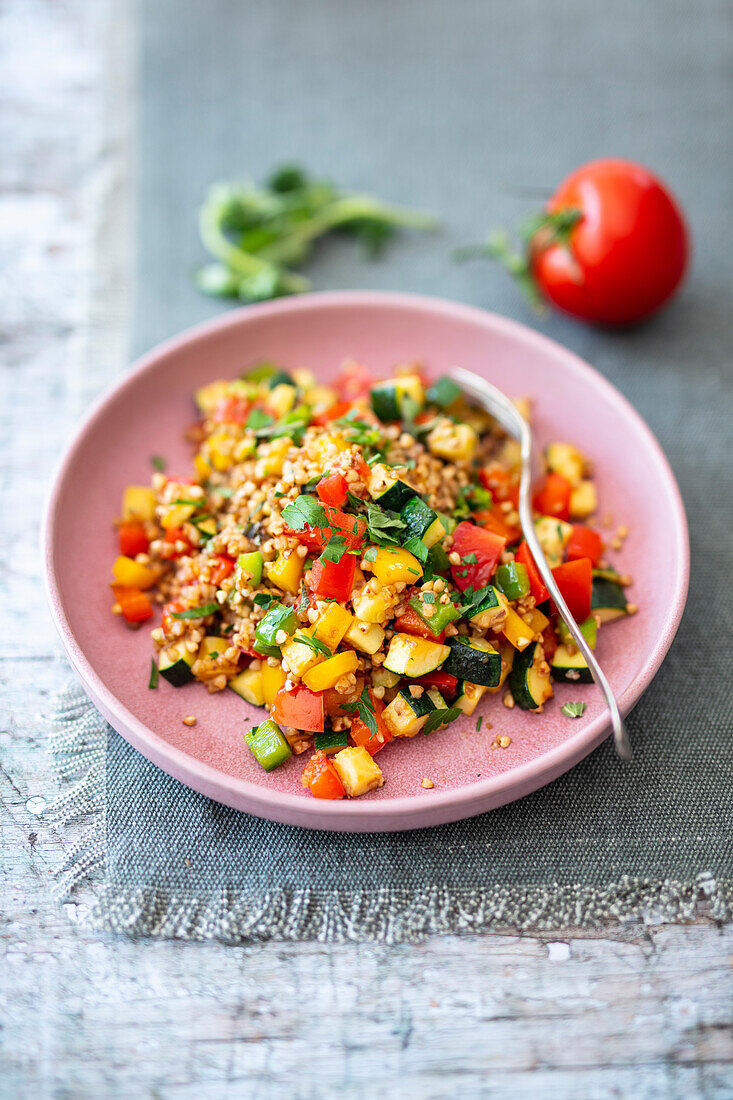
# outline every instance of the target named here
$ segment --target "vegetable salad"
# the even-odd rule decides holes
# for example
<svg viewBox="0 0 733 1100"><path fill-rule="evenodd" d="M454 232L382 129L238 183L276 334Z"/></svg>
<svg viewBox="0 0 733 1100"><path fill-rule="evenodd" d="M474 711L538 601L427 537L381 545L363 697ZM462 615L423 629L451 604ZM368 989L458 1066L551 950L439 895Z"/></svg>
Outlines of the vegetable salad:
<svg viewBox="0 0 733 1100"><path fill-rule="evenodd" d="M212 692L228 689L268 712L261 723L244 734L245 745L267 772L306 752L302 784L316 798L356 797L383 785L390 741L435 734L462 715L473 715L484 696L501 694L505 705L539 713L553 696L553 682L590 682L590 672L556 612L522 535L518 513L519 448L486 412L470 405L450 377L429 381L417 364L401 367L387 380L377 380L360 364L348 362L332 386L319 385L311 374L261 362L237 380L212 382L195 393L198 416L187 434L195 448L193 476L170 475L158 457L150 486L127 486L117 527L120 551L113 567L114 611L133 627L152 618L160 605L163 618L154 629L150 688L163 679L178 688L196 679ZM535 530L565 599L592 648L600 625L632 613L623 589L630 582L605 563L602 535L587 522L598 507L588 459L570 443L555 442L545 451L546 473L533 496ZM579 705L565 704L564 714L580 714Z"/></svg>

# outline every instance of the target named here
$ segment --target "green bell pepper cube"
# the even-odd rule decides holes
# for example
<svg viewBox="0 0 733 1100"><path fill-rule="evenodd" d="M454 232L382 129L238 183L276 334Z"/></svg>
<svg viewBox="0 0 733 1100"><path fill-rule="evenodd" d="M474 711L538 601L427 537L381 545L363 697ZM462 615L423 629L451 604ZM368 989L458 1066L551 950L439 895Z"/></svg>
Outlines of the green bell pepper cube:
<svg viewBox="0 0 733 1100"><path fill-rule="evenodd" d="M255 650L264 656L282 657L281 647L275 640L279 631L284 630L289 636L293 635L298 627L298 621L292 608L278 604L271 607L263 618L258 624L255 631Z"/></svg>
<svg viewBox="0 0 733 1100"><path fill-rule="evenodd" d="M441 604L434 593L432 595L435 602L431 604L424 598L427 593L416 594L409 599L409 605L423 620L429 628L431 632L437 635L441 633L449 623L461 618L461 613L452 602ZM432 615L426 614L426 607L432 607Z"/></svg>
<svg viewBox="0 0 733 1100"><path fill-rule="evenodd" d="M581 632L591 650L595 649L597 637L597 622L594 616L592 615L579 624ZM574 641L564 621L558 619L557 629L560 642L564 645L569 643L574 644Z"/></svg>
<svg viewBox="0 0 733 1100"><path fill-rule="evenodd" d="M498 587L509 600L521 599L530 593L530 585L526 567L522 563L513 562L508 564L501 565L496 572L496 582Z"/></svg>
<svg viewBox="0 0 733 1100"><path fill-rule="evenodd" d="M244 739L259 764L268 772L279 766L293 754L290 747L279 726L273 721L269 719L244 734Z"/></svg>

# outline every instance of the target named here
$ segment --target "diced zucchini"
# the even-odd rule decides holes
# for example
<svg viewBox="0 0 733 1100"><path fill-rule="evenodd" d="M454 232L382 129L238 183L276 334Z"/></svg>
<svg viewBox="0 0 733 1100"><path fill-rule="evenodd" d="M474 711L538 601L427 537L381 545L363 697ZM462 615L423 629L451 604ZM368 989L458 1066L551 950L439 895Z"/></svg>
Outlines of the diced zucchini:
<svg viewBox="0 0 733 1100"><path fill-rule="evenodd" d="M421 410L424 404L424 393L421 379L416 375L404 375L375 385L371 391L371 402L374 413L381 421L386 423L405 418Z"/></svg>
<svg viewBox="0 0 733 1100"><path fill-rule="evenodd" d="M541 516L535 522L535 532L549 565L553 568L562 562L567 544L572 534L572 525L551 516Z"/></svg>
<svg viewBox="0 0 733 1100"><path fill-rule="evenodd" d="M467 463L473 458L478 442L477 432L470 425L463 423L456 424L446 418L441 418L429 434L426 441L431 453L450 462Z"/></svg>
<svg viewBox="0 0 733 1100"><path fill-rule="evenodd" d="M591 649L595 649L597 637L597 629L598 625L596 619L592 613L583 623L579 624L581 632L587 643ZM574 641L566 624L562 620L558 620L557 627L558 639L563 646L569 644L574 645Z"/></svg>
<svg viewBox="0 0 733 1100"><path fill-rule="evenodd" d="M561 681L591 683L593 679L585 659L576 647L563 644L557 648L551 662L551 674L554 680Z"/></svg>
<svg viewBox="0 0 733 1100"><path fill-rule="evenodd" d="M549 445L544 453L548 469L561 475L574 486L578 485L583 478L586 462L582 453L572 444L555 442Z"/></svg>
<svg viewBox="0 0 733 1100"><path fill-rule="evenodd" d="M287 371L280 369L276 369L267 380L267 385L271 392L282 386L286 386L292 389L296 389L296 381Z"/></svg>
<svg viewBox="0 0 733 1100"><path fill-rule="evenodd" d="M299 640L302 635L306 635L311 632L304 630L298 632L282 646L282 657L287 663L289 670L298 678L302 678L304 674L324 659L324 655L317 652L304 641Z"/></svg>
<svg viewBox="0 0 733 1100"><path fill-rule="evenodd" d="M437 543L429 549L425 572L429 574L445 574L449 572L450 568L450 562L447 553L441 543ZM441 522L445 525L445 517L441 515Z"/></svg>
<svg viewBox="0 0 733 1100"><path fill-rule="evenodd" d="M401 541L406 542L408 538L413 537L420 539L429 548L446 536L447 530L438 514L432 509L419 497L413 497L402 509L400 515L405 526L404 536Z"/></svg>
<svg viewBox="0 0 733 1100"><path fill-rule="evenodd" d="M255 587L261 584L263 568L263 558L261 552L256 551L240 554L237 559L236 570L237 575L250 587Z"/></svg>
<svg viewBox="0 0 733 1100"><path fill-rule="evenodd" d="M605 577L597 575L594 570L591 597L591 607L592 615L598 619L601 623L614 621L627 615L627 603L623 587L619 584Z"/></svg>
<svg viewBox="0 0 733 1100"><path fill-rule="evenodd" d="M449 656L445 662L444 669L461 680L465 679L473 683L488 687L497 685L501 674L501 658L499 653L486 639L475 639L471 641L467 636L457 635L448 639Z"/></svg>
<svg viewBox="0 0 733 1100"><path fill-rule="evenodd" d="M375 653L380 649L385 637L385 629L377 623L369 623L353 618L351 625L344 635L343 641L364 653L371 655Z"/></svg>
<svg viewBox="0 0 733 1100"><path fill-rule="evenodd" d="M192 667L198 656L197 652L189 653L183 641L169 647L161 652L158 666L159 674L174 686L179 687L193 680Z"/></svg>
<svg viewBox="0 0 733 1100"><path fill-rule="evenodd" d="M538 647L538 642L515 654L512 671L509 677L509 687L516 704L522 709L531 710L536 710L553 695L552 682L549 673L540 673L535 660L536 655L542 658L543 654L542 646Z"/></svg>
<svg viewBox="0 0 733 1100"><path fill-rule="evenodd" d="M398 599L394 591L380 585L378 581L370 580L352 602L356 618L365 622L384 626L390 617Z"/></svg>
<svg viewBox="0 0 733 1100"><path fill-rule="evenodd" d="M486 596L470 619L471 623L481 630L487 630L491 628L505 605L501 603L502 596L496 588L491 586Z"/></svg>
<svg viewBox="0 0 733 1100"><path fill-rule="evenodd" d="M395 687L400 681L400 675L392 672L382 666L372 670L372 680L375 686L381 686L387 689Z"/></svg>
<svg viewBox="0 0 733 1100"><path fill-rule="evenodd" d="M473 714L480 700L489 688L483 685L479 685L465 680L460 685L457 697L453 705L462 711L465 715L470 716Z"/></svg>
<svg viewBox="0 0 733 1100"><path fill-rule="evenodd" d="M448 657L451 651L448 646L404 633L398 633L393 636L384 664L385 668L392 672L411 677L419 677L439 668Z"/></svg>
<svg viewBox="0 0 733 1100"><path fill-rule="evenodd" d="M217 532L217 527L216 520L212 517L207 517L199 521L195 521L195 525L200 534L205 538L213 537Z"/></svg>
<svg viewBox="0 0 733 1100"><path fill-rule="evenodd" d="M346 792L349 797L357 797L383 785L384 779L381 770L367 750L362 746L350 746L337 753L333 758L333 762Z"/></svg>
<svg viewBox="0 0 733 1100"><path fill-rule="evenodd" d="M228 681L228 686L249 703L256 706L263 706L265 701L263 687L261 670L246 669Z"/></svg>
<svg viewBox="0 0 733 1100"><path fill-rule="evenodd" d="M501 658L501 670L499 683L495 686L486 689L491 694L498 694L507 678L511 672L513 665L515 650L511 643L504 639L499 645L499 650Z"/></svg>
<svg viewBox="0 0 733 1100"><path fill-rule="evenodd" d="M216 658L223 655L225 650L229 647L229 643L225 637L213 636L205 636L201 643L198 654L198 659Z"/></svg>
<svg viewBox="0 0 733 1100"><path fill-rule="evenodd" d="M279 766L292 755L291 749L279 726L273 720L269 719L244 734L244 739L259 764L268 772Z"/></svg>
<svg viewBox="0 0 733 1100"><path fill-rule="evenodd" d="M426 692L417 697L412 696L408 688L403 688L395 697L382 713L382 719L395 737L413 737L420 731L425 724L428 716L435 707Z"/></svg>
<svg viewBox="0 0 733 1100"><path fill-rule="evenodd" d="M583 519L593 514L597 509L598 505L595 484L589 480L585 480L572 490L570 498L569 508L571 516L575 519Z"/></svg>
<svg viewBox="0 0 733 1100"><path fill-rule="evenodd" d="M417 492L410 486L394 477L391 469L383 464L377 464L372 469L368 488L371 496L382 508L399 513L408 500L418 496Z"/></svg>
<svg viewBox="0 0 733 1100"><path fill-rule="evenodd" d="M314 749L317 751L323 751L327 753L336 752L348 746L348 733L346 730L338 732L330 729L320 732L314 733Z"/></svg>
<svg viewBox="0 0 733 1100"><path fill-rule="evenodd" d="M432 633L439 635L449 623L455 621L461 617L461 613L451 601L445 604L438 602L434 594L430 593L436 602L430 603L425 600L426 593L415 593L408 602L410 607L420 616ZM430 609L432 614L425 613Z"/></svg>
<svg viewBox="0 0 733 1100"><path fill-rule="evenodd" d="M284 630L290 637L298 627L298 621L292 608L277 604L271 607L263 618L257 625L255 631L255 648L257 652L266 656L281 657L281 645L277 643L275 639L279 631Z"/></svg>
<svg viewBox="0 0 733 1100"><path fill-rule="evenodd" d="M295 402L296 396L296 390L291 382L274 385L266 400L266 410L278 420L285 416L292 408Z"/></svg>

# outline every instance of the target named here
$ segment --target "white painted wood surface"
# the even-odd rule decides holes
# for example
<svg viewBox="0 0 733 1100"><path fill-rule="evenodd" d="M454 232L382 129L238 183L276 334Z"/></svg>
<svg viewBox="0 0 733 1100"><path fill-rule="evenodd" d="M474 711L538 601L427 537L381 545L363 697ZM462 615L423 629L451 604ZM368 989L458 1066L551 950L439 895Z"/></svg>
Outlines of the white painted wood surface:
<svg viewBox="0 0 733 1100"><path fill-rule="evenodd" d="M417 946L270 944L244 947L122 940L90 933L82 927L83 904L56 905L50 888L68 838L28 808L55 792L38 715L69 674L44 605L37 551L39 518L50 471L75 420L94 394L123 369L127 292L126 122L129 12L108 0L6 0L0 11L0 97L4 154L0 161L0 266L3 348L0 399L0 474L4 509L0 535L0 594L6 623L0 639L0 830L0 1097L376 1097L619 1097L720 1097L733 1095L733 930L702 921L690 927L612 927L602 935L447 937Z"/></svg>

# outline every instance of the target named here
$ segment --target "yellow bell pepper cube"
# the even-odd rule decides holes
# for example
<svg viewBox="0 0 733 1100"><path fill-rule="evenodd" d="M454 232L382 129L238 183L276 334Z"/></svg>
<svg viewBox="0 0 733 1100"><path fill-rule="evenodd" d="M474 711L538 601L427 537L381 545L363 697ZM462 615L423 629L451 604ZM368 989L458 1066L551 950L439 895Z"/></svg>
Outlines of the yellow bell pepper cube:
<svg viewBox="0 0 733 1100"><path fill-rule="evenodd" d="M208 459L215 469L220 472L226 472L235 462L233 451L234 442L231 436L224 431L219 431L212 434L208 439L207 443Z"/></svg>
<svg viewBox="0 0 733 1100"><path fill-rule="evenodd" d="M534 632L530 627L510 606L503 593L498 593L499 600L506 613L506 617L501 630L504 636L512 645L516 649L522 651L532 642Z"/></svg>
<svg viewBox="0 0 733 1100"><path fill-rule="evenodd" d="M535 608L527 612L523 613L522 617L532 631L533 635L541 634L549 624L549 619L538 609Z"/></svg>
<svg viewBox="0 0 733 1100"><path fill-rule="evenodd" d="M223 380L218 380L199 388L195 393L194 398L196 404L200 411L206 415L212 413L220 403L229 394L230 382Z"/></svg>
<svg viewBox="0 0 733 1100"><path fill-rule="evenodd" d="M202 454L198 453L194 459L194 469L197 476L203 481L208 479L212 471L212 467Z"/></svg>
<svg viewBox="0 0 733 1100"><path fill-rule="evenodd" d="M289 384L286 383L275 386L269 393L266 400L266 411L279 420L288 412L292 409L296 398L296 388Z"/></svg>
<svg viewBox="0 0 733 1100"><path fill-rule="evenodd" d="M379 650L385 638L385 630L381 625L354 619L345 634L343 640L354 648L371 655Z"/></svg>
<svg viewBox="0 0 733 1100"><path fill-rule="evenodd" d="M586 518L596 511L598 506L596 489L594 483L588 479L580 482L578 486L573 489L571 493L569 508L571 517L575 519Z"/></svg>
<svg viewBox="0 0 733 1100"><path fill-rule="evenodd" d="M262 681L263 675L261 670L246 669L228 681L228 686L247 702L257 706L263 706L265 701Z"/></svg>
<svg viewBox="0 0 733 1100"><path fill-rule="evenodd" d="M154 520L155 516L156 499L153 490L148 487L131 485L126 487L123 494L122 515L124 519Z"/></svg>
<svg viewBox="0 0 733 1100"><path fill-rule="evenodd" d="M262 663L261 669L262 679L262 689L264 697L264 703L268 708L272 706L278 691L284 686L286 679L286 674L280 665L271 666L265 658Z"/></svg>
<svg viewBox="0 0 733 1100"><path fill-rule="evenodd" d="M419 560L406 550L379 547L376 553L376 557L372 565L373 572L382 585L401 583L415 584L423 574L423 569Z"/></svg>
<svg viewBox="0 0 733 1100"><path fill-rule="evenodd" d="M255 466L255 478L261 480L273 476L281 476L286 455L293 442L289 437L283 437L261 446L259 450L260 456Z"/></svg>
<svg viewBox="0 0 733 1100"><path fill-rule="evenodd" d="M304 559L298 555L295 550L279 553L274 562L265 563L265 574L271 582L282 590L294 595L298 593L300 585L300 581L303 570Z"/></svg>
<svg viewBox="0 0 733 1100"><path fill-rule="evenodd" d="M394 590L381 586L376 579L372 578L353 601L354 610L356 617L364 622L376 624L384 626L391 616L393 609L399 601L399 597Z"/></svg>
<svg viewBox="0 0 733 1100"><path fill-rule="evenodd" d="M145 589L152 587L158 579L159 575L158 570L137 562L129 557L121 555L115 560L112 571L116 583L123 586Z"/></svg>
<svg viewBox="0 0 733 1100"><path fill-rule="evenodd" d="M358 667L358 656L353 650L345 650L318 664L307 672L303 677L303 681L308 688L313 691L321 691L334 687L341 678L351 672L355 672Z"/></svg>
<svg viewBox="0 0 733 1100"><path fill-rule="evenodd" d="M173 505L167 509L161 518L161 524L166 531L173 529L180 528L193 514L196 510L196 505L184 505Z"/></svg>
<svg viewBox="0 0 733 1100"><path fill-rule="evenodd" d="M351 797L356 797L383 785L384 779L381 770L375 762L373 758L363 746L350 746L342 750L332 757L332 761L338 773L347 795Z"/></svg>
<svg viewBox="0 0 733 1100"><path fill-rule="evenodd" d="M353 621L353 615L339 604L334 602L329 604L326 610L308 632L321 641L334 653Z"/></svg>
<svg viewBox="0 0 733 1100"><path fill-rule="evenodd" d="M217 656L223 656L225 651L230 645L226 638L214 636L206 636L203 640L199 649L198 655L198 659L205 659Z"/></svg>

